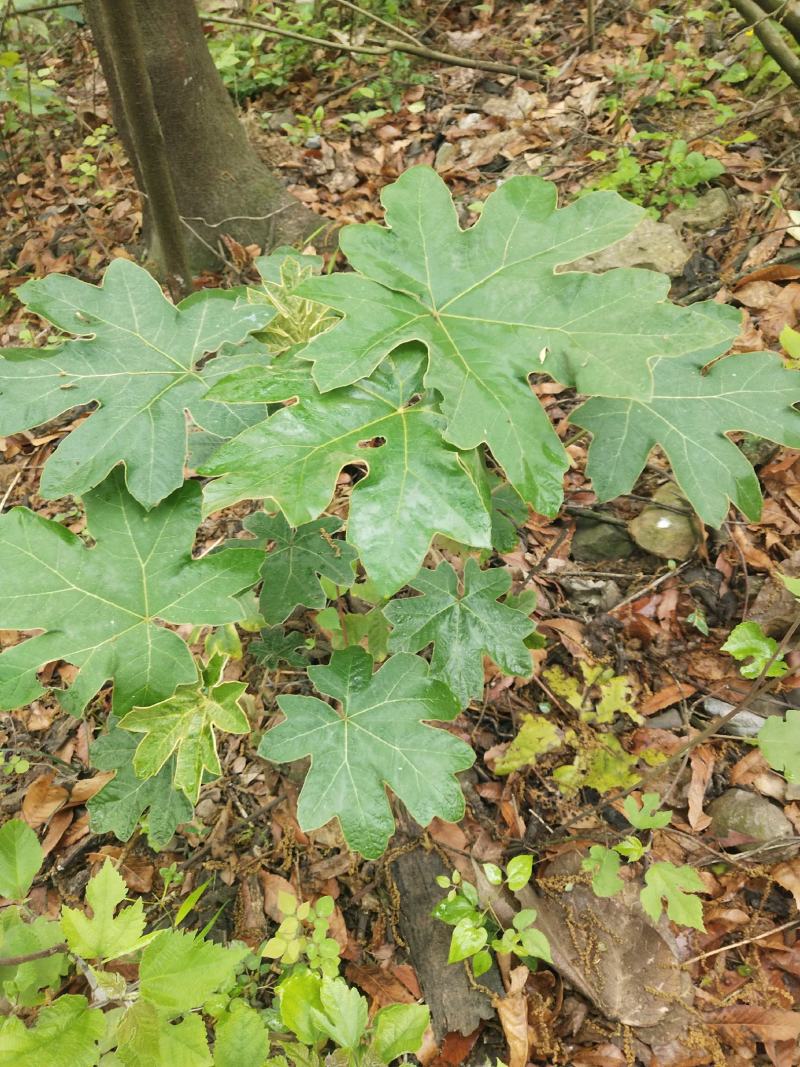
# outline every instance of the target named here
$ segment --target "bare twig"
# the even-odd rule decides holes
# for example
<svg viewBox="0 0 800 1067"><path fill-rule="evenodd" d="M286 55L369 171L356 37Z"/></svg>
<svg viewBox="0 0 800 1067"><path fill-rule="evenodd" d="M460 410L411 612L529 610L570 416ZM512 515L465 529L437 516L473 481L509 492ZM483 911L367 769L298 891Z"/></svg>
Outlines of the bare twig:
<svg viewBox="0 0 800 1067"><path fill-rule="evenodd" d="M68 946L64 943L61 943L33 952L16 956L4 957L0 957L0 968L21 966L23 964L45 958L68 951Z"/></svg>
<svg viewBox="0 0 800 1067"><path fill-rule="evenodd" d="M373 23L380 25L394 33L398 33L413 44L418 44L417 39L412 35L399 26L394 25L381 17L359 7L350 0L333 0L336 4L359 14Z"/></svg>
<svg viewBox="0 0 800 1067"><path fill-rule="evenodd" d="M378 56L388 55L392 52L399 52L442 63L496 73L501 73L528 79L538 80L541 76L539 72L531 68L505 63L463 57L440 51L418 44L391 39L381 43L357 45L315 37L286 30L251 20L229 18L224 16L203 16L203 21L256 29L268 35L287 37L329 49Z"/></svg>
<svg viewBox="0 0 800 1067"><path fill-rule="evenodd" d="M745 279L750 275L763 270L769 266L800 261L800 246L793 248L785 249L779 252L766 263L740 271L727 280L717 280L692 291L676 302L681 305L689 305L712 296L722 287L735 284Z"/></svg>
<svg viewBox="0 0 800 1067"><path fill-rule="evenodd" d="M762 933L697 955L683 962L684 966L691 964L727 951L742 947L780 932L800 925L800 919L793 919L777 927L771 929Z"/></svg>

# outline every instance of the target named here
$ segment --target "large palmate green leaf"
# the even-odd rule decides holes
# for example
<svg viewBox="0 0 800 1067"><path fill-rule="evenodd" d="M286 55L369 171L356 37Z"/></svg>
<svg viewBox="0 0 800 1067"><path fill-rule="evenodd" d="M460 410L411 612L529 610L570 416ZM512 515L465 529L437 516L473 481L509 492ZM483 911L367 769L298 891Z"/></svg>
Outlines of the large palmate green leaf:
<svg viewBox="0 0 800 1067"><path fill-rule="evenodd" d="M575 411L571 421L595 435L589 450L588 470L599 498L604 501L630 491L646 463L651 449L658 444L668 455L677 483L702 519L718 527L726 516L729 499L752 521L760 517L761 496L758 478L742 452L725 435L725 431L747 431L795 448L800 447L800 413L792 406L800 401L800 375L786 368L780 357L772 353L746 353L727 357L712 364L706 373L701 373L705 359L697 356L656 362L654 391L651 399L592 398Z"/></svg>
<svg viewBox="0 0 800 1067"><path fill-rule="evenodd" d="M596 192L556 211L556 186L531 176L511 178L487 199L478 224L465 231L459 229L456 211L444 182L428 167L413 167L382 193L387 223L346 226L340 242L356 272L306 280L300 292L345 314L344 321L310 342L302 356L314 361L314 379L324 392L365 378L399 343L421 340L430 352L425 384L441 393L447 439L464 450L486 441L518 492L540 512L554 515L560 503L566 456L544 412L531 393L527 375L542 372L585 393L603 396L648 397L652 391L651 360L707 348L709 359L726 351L736 334L739 316L736 310L711 303L682 308L668 303L669 278L650 271L623 269L595 275L571 271L555 275L555 268L605 247L629 233L642 217L642 210L613 193Z"/></svg>
<svg viewBox="0 0 800 1067"><path fill-rule="evenodd" d="M148 513L126 492L122 471L117 471L85 498L88 529L97 544L92 548L56 522L45 520L24 508L16 508L0 518L0 628L45 630L0 654L0 708L14 708L32 701L43 691L35 673L45 663L63 658L81 669L74 684L59 695L66 708L77 715L107 680L114 680L113 710L116 714L161 700L196 677L195 663L183 639L157 622L219 625L241 619L243 610L235 595L254 584L264 555L257 550L224 551L193 560L191 550L200 515L200 487L189 482Z"/></svg>
<svg viewBox="0 0 800 1067"><path fill-rule="evenodd" d="M463 816L464 802L455 774L471 766L475 755L469 746L446 731L430 726L426 722L453 720L462 706L442 682L431 678L427 662L417 656L401 653L391 658L373 676L372 657L357 645L333 654L329 666L309 668L308 673L318 691L339 701L339 711L313 696L283 696L278 702L287 719L266 733L259 747L259 754L276 762L287 762L311 756L311 766L298 803L298 820L305 830L317 829L336 816L349 846L371 859L383 853L395 827L386 791L388 785L420 824L426 825L436 816L455 822Z"/></svg>
<svg viewBox="0 0 800 1067"><path fill-rule="evenodd" d="M153 506L182 484L187 444L186 410L199 426L224 440L252 421L252 410L234 411L223 404L202 399L209 386L241 365L236 356L197 367L203 356L227 342L237 342L269 320L273 313L267 306L232 302L222 291L204 290L173 307L148 272L123 258L111 262L100 288L57 273L23 285L18 292L30 309L77 338L52 351L8 350L0 361L0 435L31 428L78 406L97 402L100 408L67 437L45 465L40 490L45 497L80 494L101 482L113 467L124 463L129 492L146 507Z"/></svg>
<svg viewBox="0 0 800 1067"><path fill-rule="evenodd" d="M198 799L205 772L218 777L222 772L218 756L215 729L237 734L247 734L250 729L249 720L238 702L247 687L245 683L221 680L226 657L214 655L192 684L179 686L173 695L155 705L134 708L120 720L119 726L123 729L144 735L133 756L134 771L139 778L148 779L157 775L174 754L175 758L174 786L183 791L193 805Z"/></svg>
<svg viewBox="0 0 800 1067"><path fill-rule="evenodd" d="M159 851L165 847L179 826L192 818L193 806L184 793L174 787L175 760L171 758L156 775L147 779L138 779L133 767L133 758L138 742L132 734L113 725L108 733L97 739L91 746L92 763L98 770L115 771L115 777L88 801L91 829L96 833L112 832L120 840L127 842L146 814L147 840L154 851Z"/></svg>
<svg viewBox="0 0 800 1067"><path fill-rule="evenodd" d="M440 533L475 547L490 547L490 514L472 471L442 438L444 423L430 399L420 398L423 355L418 344L394 355L367 382L325 394L317 394L306 371L299 402L282 409L220 448L202 473L221 476L204 490L209 511L248 498L274 499L293 527L316 519L329 504L340 471L346 464L365 463L370 471L353 490L348 522L348 540L358 548L364 567L382 594L389 595L416 575L434 534ZM263 369L265 387L257 396L288 399L299 394L295 375L300 364L296 360Z"/></svg>
<svg viewBox="0 0 800 1067"><path fill-rule="evenodd" d="M237 968L250 951L242 942L225 946L208 941L193 933L165 929L144 948L139 969L140 994L143 999L150 1002L169 1018L199 1008L211 994L228 988L233 981Z"/></svg>
<svg viewBox="0 0 800 1067"><path fill-rule="evenodd" d="M270 515L260 512L246 518L243 524L245 529L255 536L255 541L236 541L231 547L258 545L261 549L273 544L260 570L263 584L260 600L261 615L270 626L282 623L300 605L316 610L323 607L327 600L318 576L323 576L338 585L348 586L353 583L357 553L352 546L331 536L341 529L341 519L326 516L296 528L290 527L282 514Z"/></svg>
<svg viewBox="0 0 800 1067"><path fill-rule="evenodd" d="M534 631L534 624L523 612L497 602L498 598L509 592L511 581L508 571L500 569L481 570L475 559L469 559L465 567L463 593L459 592L457 574L449 563L443 561L435 570L423 569L409 584L423 596L391 601L384 609L384 614L394 628L389 641L391 651L417 652L433 642L432 674L443 680L465 705L472 699L480 699L483 693L483 653L487 654L506 674L529 676L532 670L530 654L523 640Z"/></svg>

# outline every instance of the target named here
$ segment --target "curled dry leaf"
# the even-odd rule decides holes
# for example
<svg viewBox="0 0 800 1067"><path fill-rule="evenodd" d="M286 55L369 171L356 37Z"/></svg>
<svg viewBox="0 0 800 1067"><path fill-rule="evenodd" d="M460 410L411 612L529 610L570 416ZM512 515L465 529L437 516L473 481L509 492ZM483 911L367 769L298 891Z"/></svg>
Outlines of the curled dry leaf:
<svg viewBox="0 0 800 1067"><path fill-rule="evenodd" d="M795 1040L800 1034L800 1013L778 1008L769 1008L741 1004L727 1006L705 1014L705 1022L721 1029L724 1035L734 1044L739 1044L745 1035L751 1034L760 1040L779 1041Z"/></svg>
<svg viewBox="0 0 800 1067"><path fill-rule="evenodd" d="M43 825L58 811L65 806L69 798L68 790L62 786L53 784L54 775L52 771L47 771L36 779L29 788L22 803L22 818L34 829Z"/></svg>
<svg viewBox="0 0 800 1067"><path fill-rule="evenodd" d="M714 766L715 760L713 749L704 745L694 750L691 755L691 779L688 790L688 818L692 829L699 832L707 828L711 822L711 818L703 812L703 802Z"/></svg>
<svg viewBox="0 0 800 1067"><path fill-rule="evenodd" d="M509 1067L526 1067L530 1045L530 1036L528 1024L528 1010L527 999L524 992L524 985L529 973L527 967L516 967L509 974L509 990L506 996L496 1003L496 1008L509 1049Z"/></svg>

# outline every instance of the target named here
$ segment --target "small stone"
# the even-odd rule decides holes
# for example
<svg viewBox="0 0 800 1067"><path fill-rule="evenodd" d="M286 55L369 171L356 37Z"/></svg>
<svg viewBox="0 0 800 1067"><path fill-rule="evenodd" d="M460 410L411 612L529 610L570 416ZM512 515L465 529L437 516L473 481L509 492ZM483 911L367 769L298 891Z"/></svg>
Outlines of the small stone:
<svg viewBox="0 0 800 1067"><path fill-rule="evenodd" d="M666 483L653 494L653 504L646 506L640 514L628 524L629 533L639 547L658 557L680 561L688 559L694 552L700 541L700 531L698 521L694 515L687 500L673 483ZM686 515L674 510L676 507L690 513ZM658 504L667 504L669 508L658 507Z"/></svg>
<svg viewBox="0 0 800 1067"><path fill-rule="evenodd" d="M721 188L714 188L699 197L694 205L690 207L677 208L666 217L665 224L679 232L684 228L702 232L706 232L722 225L731 213L731 205L726 191Z"/></svg>
<svg viewBox="0 0 800 1067"><path fill-rule="evenodd" d="M647 215L630 234L608 247L560 268L563 271L584 271L599 273L622 267L636 267L668 274L673 277L680 277L692 253L676 231L667 224L657 222Z"/></svg>
<svg viewBox="0 0 800 1067"><path fill-rule="evenodd" d="M716 838L723 842L735 835L741 835L742 841L732 843L730 847L747 850L778 840L794 838L795 834L792 824L779 807L760 795L743 789L731 788L707 805L706 810L711 819L710 830ZM798 846L794 845L769 851L764 857L765 862L776 862L796 853Z"/></svg>
<svg viewBox="0 0 800 1067"><path fill-rule="evenodd" d="M578 519L571 545L571 554L573 559L584 562L595 562L628 558L632 554L634 546L624 527L614 524L585 519Z"/></svg>

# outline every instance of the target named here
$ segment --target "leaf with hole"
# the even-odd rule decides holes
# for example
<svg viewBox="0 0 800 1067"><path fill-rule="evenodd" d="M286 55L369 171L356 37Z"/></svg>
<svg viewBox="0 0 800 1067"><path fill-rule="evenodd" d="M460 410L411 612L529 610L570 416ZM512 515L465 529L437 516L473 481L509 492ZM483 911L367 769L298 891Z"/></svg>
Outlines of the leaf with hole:
<svg viewBox="0 0 800 1067"><path fill-rule="evenodd" d="M531 176L512 177L486 200L478 223L463 231L444 181L429 167L411 167L380 195L386 211L386 225L360 224L344 228L340 244L355 271L307 280L298 292L342 312L345 320L311 341L302 356L314 362L313 376L323 392L341 388L369 375L400 343L422 341L429 353L424 386L441 394L447 440L464 450L486 442L518 493L542 514L553 515L561 504L566 455L543 409L530 390L529 375L543 372L583 393L615 397L649 397L653 389L651 362L658 357L677 357L698 349L708 350L709 359L726 351L735 338L740 315L733 309L707 303L685 308L668 303L669 278L648 270L617 269L598 275L570 271L555 274L555 268L604 248L631 232L643 216L642 209L609 192L592 193L557 211L555 185Z"/></svg>
<svg viewBox="0 0 800 1067"><path fill-rule="evenodd" d="M368 381L324 395L308 391L309 374L305 370L305 395L223 446L201 473L217 477L205 490L207 511L225 507L244 499L273 499L293 527L315 520L329 506L341 469L355 463L367 465L368 473L353 489L348 521L348 541L357 548L365 568L382 595L389 596L415 576L436 533L475 547L490 547L490 517L481 488L457 452L442 439L444 421L430 398L419 398L423 355L418 346L410 346L387 361ZM275 388L275 399L299 396L293 378ZM284 372L266 367L262 373L265 379Z"/></svg>
<svg viewBox="0 0 800 1067"><path fill-rule="evenodd" d="M30 311L41 315L60 329L80 336L53 350L7 350L0 362L0 435L30 429L75 408L97 402L98 408L65 438L44 467L40 492L47 498L84 493L101 482L118 464L124 464L128 490L144 507L152 507L182 485L187 445L186 410L202 429L227 439L249 422L253 412L232 410L224 403L203 399L211 385L241 365L234 355L230 361L200 363L206 354L216 352L223 343L241 341L253 330L263 326L274 313L267 307L233 302L224 291L206 289L173 306L163 295L159 285L146 270L123 258L112 261L99 287L57 273L24 284L18 291Z"/></svg>
<svg viewBox="0 0 800 1067"><path fill-rule="evenodd" d="M458 576L450 563L443 562L434 570L423 568L409 584L423 595L390 602L384 609L384 614L394 628L388 643L392 651L416 652L433 643L431 670L434 676L442 679L464 704L482 698L484 685L483 655L487 654L506 674L528 677L532 671L531 655L523 640L534 631L534 624L522 613L497 601L511 590L510 572L499 568L481 570L476 561L470 558L466 563L461 591Z"/></svg>
<svg viewBox="0 0 800 1067"><path fill-rule="evenodd" d="M36 699L43 692L36 671L48 662L63 659L81 669L71 687L58 693L62 704L76 715L108 680L114 680L113 709L118 716L135 705L146 706L170 696L179 684L190 683L196 676L194 661L182 638L158 623L216 625L241 619L243 612L236 595L255 583L263 556L257 549L220 552L193 560L191 550L200 516L200 487L190 481L149 513L126 492L122 472L118 471L85 497L88 530L97 543L92 548L56 522L47 520L22 507L0 516L0 628L46 631L7 649L0 656L0 708L14 708Z"/></svg>
<svg viewBox="0 0 800 1067"><path fill-rule="evenodd" d="M425 826L435 817L457 822L463 815L464 802L456 775L474 762L474 751L456 736L428 724L455 719L462 707L445 685L431 677L427 662L416 656L400 653L390 658L373 676L371 656L358 646L334 653L328 666L309 667L309 676L319 692L338 701L338 710L312 696L281 696L277 701L287 719L266 733L259 747L259 755L279 763L311 757L311 766L298 802L298 818L303 830L314 830L337 817L349 846L370 859L382 854L395 828L386 790L387 785L404 803L415 820Z"/></svg>

